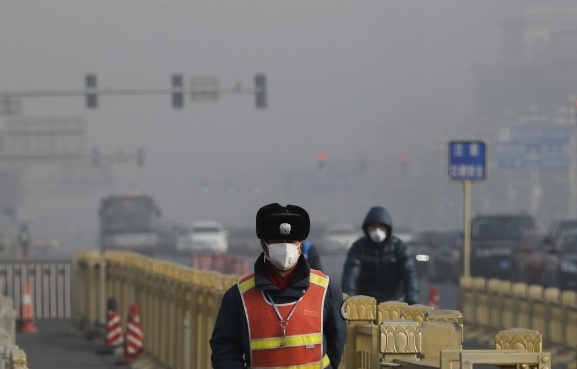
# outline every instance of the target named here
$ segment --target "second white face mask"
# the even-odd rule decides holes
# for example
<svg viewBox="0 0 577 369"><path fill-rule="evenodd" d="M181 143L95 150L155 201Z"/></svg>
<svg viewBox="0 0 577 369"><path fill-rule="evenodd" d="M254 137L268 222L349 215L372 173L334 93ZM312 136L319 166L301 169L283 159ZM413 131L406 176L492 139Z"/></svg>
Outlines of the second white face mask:
<svg viewBox="0 0 577 369"><path fill-rule="evenodd" d="M377 243L383 242L385 239L387 235L386 232L381 229L377 228L378 229L373 230L369 235L372 240Z"/></svg>
<svg viewBox="0 0 577 369"><path fill-rule="evenodd" d="M288 270L297 263L299 257L299 253L298 246L291 243L276 243L274 244L267 245L269 252L268 258L272 263L276 267L281 270Z"/></svg>

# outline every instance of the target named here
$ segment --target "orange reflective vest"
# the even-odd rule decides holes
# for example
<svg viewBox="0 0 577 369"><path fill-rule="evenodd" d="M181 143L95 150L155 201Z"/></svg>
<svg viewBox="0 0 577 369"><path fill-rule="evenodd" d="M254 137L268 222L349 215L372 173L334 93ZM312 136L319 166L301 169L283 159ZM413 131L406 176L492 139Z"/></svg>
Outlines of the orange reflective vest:
<svg viewBox="0 0 577 369"><path fill-rule="evenodd" d="M328 276L319 271L311 269L309 288L300 300L291 303L274 305L266 299L263 291L256 289L254 274L249 275L241 279L238 284L247 318L249 333L251 361L251 369L266 368L321 369L326 367L330 364L328 356L324 355L322 330L323 316L323 307L329 280ZM285 323L281 324L280 314Z"/></svg>

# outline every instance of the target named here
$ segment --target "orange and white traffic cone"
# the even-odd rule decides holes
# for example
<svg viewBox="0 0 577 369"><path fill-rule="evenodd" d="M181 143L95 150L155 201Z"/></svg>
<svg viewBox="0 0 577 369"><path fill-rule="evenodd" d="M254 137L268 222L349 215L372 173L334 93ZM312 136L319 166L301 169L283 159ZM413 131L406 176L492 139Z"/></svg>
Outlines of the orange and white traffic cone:
<svg viewBox="0 0 577 369"><path fill-rule="evenodd" d="M435 309L439 309L440 304L438 291L437 287L433 285L434 286L431 286L429 290L428 305L433 307Z"/></svg>
<svg viewBox="0 0 577 369"><path fill-rule="evenodd" d="M97 354L113 354L116 348L120 347L124 340L119 313L118 314L116 300L113 298L109 298L107 302L107 314L106 331L104 339L104 346L96 351Z"/></svg>
<svg viewBox="0 0 577 369"><path fill-rule="evenodd" d="M19 318L17 322L17 333L37 333L37 328L34 321L33 316L32 298L31 297L29 281L25 281L23 287L22 301L20 308L20 314Z"/></svg>
<svg viewBox="0 0 577 369"><path fill-rule="evenodd" d="M143 341L144 335L142 331L139 313L139 307L134 303L129 306L129 314L123 348L123 357L116 361L116 365L130 365L139 359L143 351Z"/></svg>

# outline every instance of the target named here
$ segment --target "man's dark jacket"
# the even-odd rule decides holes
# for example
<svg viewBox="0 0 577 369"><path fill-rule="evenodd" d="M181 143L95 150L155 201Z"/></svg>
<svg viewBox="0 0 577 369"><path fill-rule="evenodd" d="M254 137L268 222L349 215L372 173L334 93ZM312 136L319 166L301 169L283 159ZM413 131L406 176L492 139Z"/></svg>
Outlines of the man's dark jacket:
<svg viewBox="0 0 577 369"><path fill-rule="evenodd" d="M342 281L341 285L343 292L350 296L363 295L375 297L378 302L396 300L414 304L418 302L419 292L417 276L413 258L406 244L393 235L393 228L391 218L384 207L372 207L367 214L362 225L364 236L353 243L347 254L342 275ZM367 232L367 225L373 222L383 224L388 228L387 237L384 242L374 243Z"/></svg>
<svg viewBox="0 0 577 369"><path fill-rule="evenodd" d="M210 342L212 351L211 360L213 369L238 369L250 367L250 351L247 321L238 285L235 285L225 292ZM325 352L328 356L331 364L326 368L337 369L339 365L347 337L347 326L346 321L341 315L340 310L343 300L342 291L338 284L329 279L328 287L325 298L323 316L323 340ZM291 283L285 290L281 291L265 276L264 253L257 260L254 265L256 288L262 291L267 291L276 304L281 304L296 301L305 293L309 286L310 267L304 257L300 257Z"/></svg>

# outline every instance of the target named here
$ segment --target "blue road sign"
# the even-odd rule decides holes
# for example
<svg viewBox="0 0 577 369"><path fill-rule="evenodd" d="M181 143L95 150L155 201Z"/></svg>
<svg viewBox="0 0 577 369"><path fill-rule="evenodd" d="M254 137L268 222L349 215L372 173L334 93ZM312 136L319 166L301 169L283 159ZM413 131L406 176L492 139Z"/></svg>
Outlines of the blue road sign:
<svg viewBox="0 0 577 369"><path fill-rule="evenodd" d="M502 128L499 132L497 149L498 165L500 169L511 170L540 170L563 171L568 170L570 162L570 137L572 127L566 126L548 124L550 125L519 125Z"/></svg>
<svg viewBox="0 0 577 369"><path fill-rule="evenodd" d="M459 181L481 181L486 179L487 171L487 156L486 143L482 141L450 141L448 148L448 176L450 180Z"/></svg>

